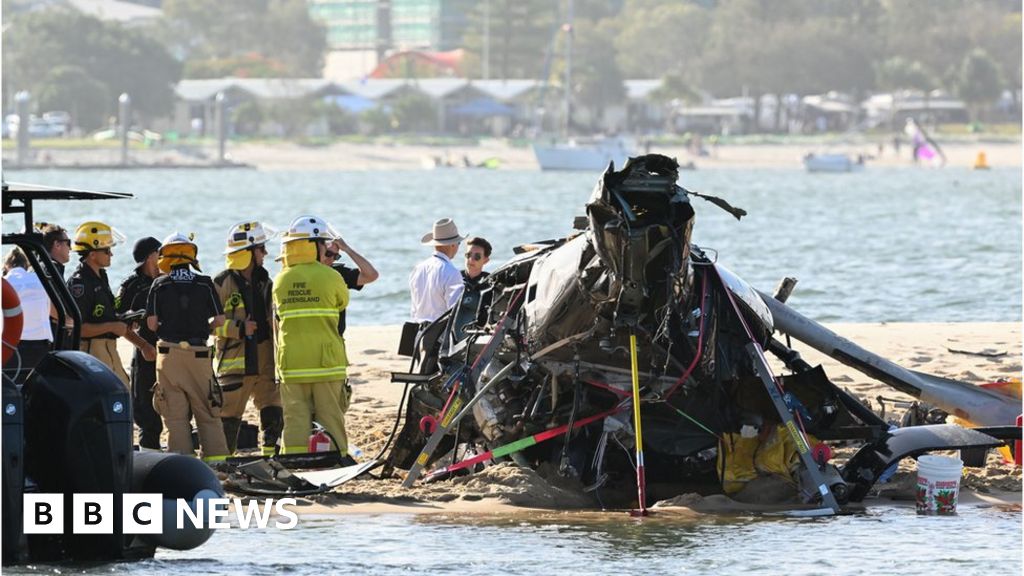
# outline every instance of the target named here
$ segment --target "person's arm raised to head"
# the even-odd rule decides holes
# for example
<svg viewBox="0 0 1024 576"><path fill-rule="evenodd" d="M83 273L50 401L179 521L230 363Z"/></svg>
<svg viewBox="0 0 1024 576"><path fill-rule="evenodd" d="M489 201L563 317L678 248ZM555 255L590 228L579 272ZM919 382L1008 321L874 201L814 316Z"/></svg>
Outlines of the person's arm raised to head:
<svg viewBox="0 0 1024 576"><path fill-rule="evenodd" d="M343 239L338 238L339 249L343 252L349 255L359 270L359 276L357 282L359 286L369 284L375 281L379 278L379 273L371 263L364 257L352 248Z"/></svg>

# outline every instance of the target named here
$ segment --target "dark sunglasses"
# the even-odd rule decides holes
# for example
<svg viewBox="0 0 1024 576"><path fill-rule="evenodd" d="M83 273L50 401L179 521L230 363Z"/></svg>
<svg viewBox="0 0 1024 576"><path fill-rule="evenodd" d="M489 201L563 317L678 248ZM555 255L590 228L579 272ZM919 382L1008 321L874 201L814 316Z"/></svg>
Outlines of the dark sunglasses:
<svg viewBox="0 0 1024 576"><path fill-rule="evenodd" d="M471 259L475 261L479 261L483 259L483 255L479 253L472 253L468 252L464 255L467 259Z"/></svg>
<svg viewBox="0 0 1024 576"><path fill-rule="evenodd" d="M103 249L99 249L95 251L101 253L108 255L108 256L112 256L112 250L109 248L105 248Z"/></svg>
<svg viewBox="0 0 1024 576"><path fill-rule="evenodd" d="M266 245L258 245L254 247L254 250L259 252L266 253L268 252L266 247L264 246Z"/></svg>
<svg viewBox="0 0 1024 576"><path fill-rule="evenodd" d="M327 258L336 259L340 256L340 252L335 252L328 249L324 251Z"/></svg>
<svg viewBox="0 0 1024 576"><path fill-rule="evenodd" d="M66 246L70 247L71 245L71 240L68 238L64 238L56 241L57 243L66 245Z"/></svg>

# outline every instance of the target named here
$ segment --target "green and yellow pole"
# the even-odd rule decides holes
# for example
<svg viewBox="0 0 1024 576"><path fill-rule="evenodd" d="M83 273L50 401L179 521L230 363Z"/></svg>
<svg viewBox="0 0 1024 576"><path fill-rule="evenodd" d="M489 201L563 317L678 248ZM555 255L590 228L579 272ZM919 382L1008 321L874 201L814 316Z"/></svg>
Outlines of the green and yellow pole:
<svg viewBox="0 0 1024 576"><path fill-rule="evenodd" d="M630 511L633 516L645 516L649 514L646 508L646 486L644 462L641 417L637 344L636 334L631 332L630 337L630 347L632 382L632 387L636 451L636 465L639 510Z"/></svg>

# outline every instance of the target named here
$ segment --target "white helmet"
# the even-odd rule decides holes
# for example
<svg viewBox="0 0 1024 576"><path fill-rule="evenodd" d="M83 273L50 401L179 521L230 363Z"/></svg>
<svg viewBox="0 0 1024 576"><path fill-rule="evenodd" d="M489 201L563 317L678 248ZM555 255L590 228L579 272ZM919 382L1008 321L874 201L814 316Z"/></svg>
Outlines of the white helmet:
<svg viewBox="0 0 1024 576"><path fill-rule="evenodd" d="M310 215L297 217L291 224L288 229L282 236L282 244L298 240L314 240L321 239L327 241L331 241L341 237L327 222L318 217Z"/></svg>
<svg viewBox="0 0 1024 576"><path fill-rule="evenodd" d="M187 236L181 232L177 232L168 236L162 241L161 246L165 247L173 245L187 244L196 247L195 243L193 242L194 234L190 234Z"/></svg>
<svg viewBox="0 0 1024 576"><path fill-rule="evenodd" d="M238 223L231 227L228 234L227 241L227 246L224 253L228 254L251 248L265 243L277 236L277 232L272 228L257 221L245 221Z"/></svg>

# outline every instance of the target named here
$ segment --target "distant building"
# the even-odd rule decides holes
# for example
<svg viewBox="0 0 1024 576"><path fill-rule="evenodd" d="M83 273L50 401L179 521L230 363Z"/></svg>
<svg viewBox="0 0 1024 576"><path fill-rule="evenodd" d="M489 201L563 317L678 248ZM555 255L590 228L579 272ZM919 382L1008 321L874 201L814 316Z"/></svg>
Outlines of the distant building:
<svg viewBox="0 0 1024 576"><path fill-rule="evenodd" d="M115 21L128 26L148 25L162 18L163 11L150 3L139 1L109 0L36 0L32 2L13 3L10 7L11 12L45 10L53 8L72 8L87 15L106 21ZM3 9L9 9L6 1Z"/></svg>
<svg viewBox="0 0 1024 576"><path fill-rule="evenodd" d="M958 123L967 122L968 116L965 103L940 90L934 90L926 94L920 91L905 90L892 93L874 94L862 103L870 125L887 124L901 128L907 118L914 118L920 122L937 123Z"/></svg>
<svg viewBox="0 0 1024 576"><path fill-rule="evenodd" d="M385 60L386 56L394 51L413 51L444 52L459 48L462 43L462 35L467 24L467 15L474 5L473 0L307 0L311 16L326 26L328 47L333 53L328 55L325 75L333 79L366 75ZM372 63L368 62L368 54L375 57Z"/></svg>
<svg viewBox="0 0 1024 576"><path fill-rule="evenodd" d="M420 78L443 77L464 77L463 63L465 50L457 49L445 52L425 51L401 51L390 54L367 76L371 78Z"/></svg>

